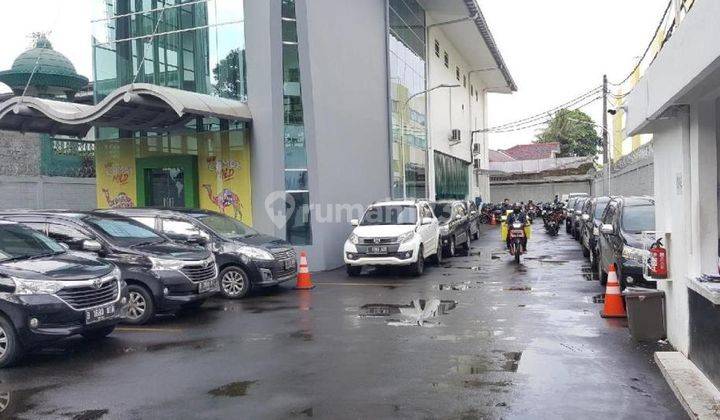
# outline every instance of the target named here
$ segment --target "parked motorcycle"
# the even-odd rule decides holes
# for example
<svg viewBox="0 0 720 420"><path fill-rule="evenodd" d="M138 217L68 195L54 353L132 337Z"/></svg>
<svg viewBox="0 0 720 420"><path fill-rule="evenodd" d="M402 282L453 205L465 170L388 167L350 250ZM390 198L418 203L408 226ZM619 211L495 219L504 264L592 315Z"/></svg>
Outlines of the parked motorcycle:
<svg viewBox="0 0 720 420"><path fill-rule="evenodd" d="M557 204L553 208L546 210L543 220L545 229L547 233L551 236L556 236L563 222L565 217L562 204Z"/></svg>

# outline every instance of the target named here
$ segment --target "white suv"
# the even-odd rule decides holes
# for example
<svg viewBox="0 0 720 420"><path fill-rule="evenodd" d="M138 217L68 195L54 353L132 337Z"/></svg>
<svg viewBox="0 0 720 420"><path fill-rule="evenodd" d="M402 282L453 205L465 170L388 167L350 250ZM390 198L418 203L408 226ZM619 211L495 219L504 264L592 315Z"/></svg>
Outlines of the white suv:
<svg viewBox="0 0 720 420"><path fill-rule="evenodd" d="M432 257L438 264L442 258L438 221L428 203L424 201L390 201L375 203L368 207L360 220L355 219L351 221L354 228L344 245L344 259L349 277L359 275L363 266L407 266L413 275L421 275L424 271L425 258Z"/></svg>

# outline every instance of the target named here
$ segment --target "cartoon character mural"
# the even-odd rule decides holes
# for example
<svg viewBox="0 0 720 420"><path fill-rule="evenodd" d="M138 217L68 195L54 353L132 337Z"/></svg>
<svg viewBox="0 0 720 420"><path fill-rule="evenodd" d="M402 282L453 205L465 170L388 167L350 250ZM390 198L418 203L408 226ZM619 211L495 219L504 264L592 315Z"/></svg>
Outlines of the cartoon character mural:
<svg viewBox="0 0 720 420"><path fill-rule="evenodd" d="M97 192L97 202L99 207L112 208L126 208L135 207L137 199L135 160L132 140L105 140L96 142Z"/></svg>
<svg viewBox="0 0 720 420"><path fill-rule="evenodd" d="M238 195L226 187L218 195L214 195L212 191L212 186L208 184L203 184L203 187L207 192L209 199L217 206L218 210L224 214L227 207L232 207L234 212L234 218L242 221L242 209L243 207Z"/></svg>
<svg viewBox="0 0 720 420"><path fill-rule="evenodd" d="M131 208L135 207L133 200L124 192L119 192L116 196L111 198L109 190L105 188L102 188L106 203L108 208Z"/></svg>

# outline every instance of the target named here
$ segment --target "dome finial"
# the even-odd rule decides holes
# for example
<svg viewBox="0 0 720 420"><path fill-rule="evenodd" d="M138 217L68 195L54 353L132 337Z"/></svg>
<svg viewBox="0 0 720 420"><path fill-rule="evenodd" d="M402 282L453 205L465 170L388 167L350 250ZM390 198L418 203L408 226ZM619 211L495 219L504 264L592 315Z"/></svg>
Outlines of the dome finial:
<svg viewBox="0 0 720 420"><path fill-rule="evenodd" d="M33 48L38 48L53 49L52 45L46 36L50 33L46 32L34 32L30 35L33 40Z"/></svg>

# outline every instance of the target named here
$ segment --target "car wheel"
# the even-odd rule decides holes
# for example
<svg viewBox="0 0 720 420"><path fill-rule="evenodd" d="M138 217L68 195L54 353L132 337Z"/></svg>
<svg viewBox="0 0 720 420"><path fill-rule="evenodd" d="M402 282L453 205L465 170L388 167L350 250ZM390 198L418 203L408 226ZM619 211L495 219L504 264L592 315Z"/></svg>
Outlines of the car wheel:
<svg viewBox="0 0 720 420"><path fill-rule="evenodd" d="M437 265L441 265L443 260L443 254L442 243L440 238L438 238L436 252L433 257L433 262Z"/></svg>
<svg viewBox="0 0 720 420"><path fill-rule="evenodd" d="M583 245L581 245L583 254L583 256L587 258L590 257L590 250Z"/></svg>
<svg viewBox="0 0 720 420"><path fill-rule="evenodd" d="M13 365L15 363L22 357L24 351L23 350L13 326L6 318L0 316L0 368Z"/></svg>
<svg viewBox="0 0 720 420"><path fill-rule="evenodd" d="M424 272L424 263L423 248L421 247L420 246L417 259L415 263L411 265L410 270L410 274L414 276L419 276L423 274Z"/></svg>
<svg viewBox="0 0 720 420"><path fill-rule="evenodd" d="M128 312L126 320L127 323L135 325L139 325L147 323L155 314L155 309L153 299L149 292L144 287L137 285L128 285Z"/></svg>
<svg viewBox="0 0 720 420"><path fill-rule="evenodd" d="M231 266L222 270L219 277L220 279L220 289L221 293L225 298L232 299L238 299L247 296L252 287L249 277L245 271L239 267Z"/></svg>
<svg viewBox="0 0 720 420"><path fill-rule="evenodd" d="M468 229L466 233L467 240L463 247L465 255L469 255L471 246L471 233L469 229Z"/></svg>
<svg viewBox="0 0 720 420"><path fill-rule="evenodd" d="M597 258L594 251L590 251L589 255L590 265L591 269L596 269L597 263Z"/></svg>
<svg viewBox="0 0 720 420"><path fill-rule="evenodd" d="M103 327L91 329L83 332L81 334L85 339L90 340L97 340L104 339L114 331L116 325L112 325Z"/></svg>
<svg viewBox="0 0 720 420"><path fill-rule="evenodd" d="M347 264L346 263L346 267L347 275L351 277L355 277L360 275L362 270L362 266L354 266Z"/></svg>

